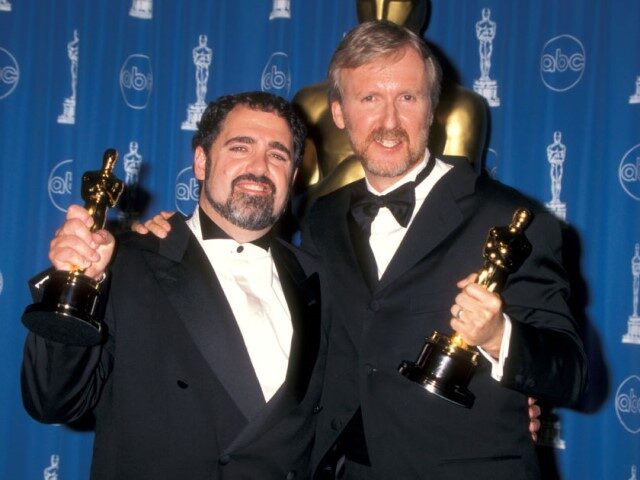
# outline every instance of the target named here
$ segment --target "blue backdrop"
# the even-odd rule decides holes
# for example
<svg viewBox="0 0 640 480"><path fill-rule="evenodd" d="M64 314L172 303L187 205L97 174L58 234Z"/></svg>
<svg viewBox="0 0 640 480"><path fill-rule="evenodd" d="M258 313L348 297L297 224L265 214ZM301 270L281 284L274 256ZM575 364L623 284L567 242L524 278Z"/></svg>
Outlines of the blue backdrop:
<svg viewBox="0 0 640 480"><path fill-rule="evenodd" d="M116 147L122 155L115 172L131 186L122 219L163 209L191 211L197 193L191 170L191 123L198 118L202 101L236 91L262 89L290 98L303 86L323 79L330 56L343 34L356 24L355 2L342 0L163 0L49 0L0 0L0 209L2 216L0 235L0 384L0 478L77 480L88 476L92 433L35 423L22 410L19 388L19 367L25 330L18 319L28 301L27 277L47 266L48 243L70 203L80 201L78 180L83 171L98 169L104 148ZM491 125L486 164L496 177L545 203L571 226L567 255L576 293L573 298L592 364L592 387L580 413L560 410L545 418L541 454L555 461L563 479L633 479L640 462L640 310L638 304L640 272L640 2L628 0L433 0L431 16L425 36L438 46L455 67L462 84L483 94L490 105Z"/></svg>

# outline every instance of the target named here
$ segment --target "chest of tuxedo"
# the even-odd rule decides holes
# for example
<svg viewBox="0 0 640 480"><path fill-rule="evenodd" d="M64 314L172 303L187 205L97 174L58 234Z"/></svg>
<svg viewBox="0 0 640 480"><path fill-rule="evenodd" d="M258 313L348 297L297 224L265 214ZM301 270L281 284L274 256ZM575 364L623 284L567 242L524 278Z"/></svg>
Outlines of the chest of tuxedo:
<svg viewBox="0 0 640 480"><path fill-rule="evenodd" d="M160 458L166 465L167 459L177 454L171 451L175 445L190 445L201 442L210 444L210 468L214 468L217 460L216 453L231 443L248 421L201 353L175 304L170 301L168 289L172 287L171 278L159 278L163 273L149 268L143 254L125 254L115 268L107 316L115 341L106 347L113 350L113 370L105 394L111 397L100 402L110 406L111 410L108 414L119 431L113 433L121 443L121 454L124 459L134 452L142 458ZM225 311L222 298L218 309L207 308L201 315L208 315L213 325ZM198 448L186 448L179 455L193 456L193 465L202 465L202 451ZM173 288L187 290L189 285L177 285ZM240 351L235 353L239 357L247 353ZM184 457L179 463L184 465Z"/></svg>

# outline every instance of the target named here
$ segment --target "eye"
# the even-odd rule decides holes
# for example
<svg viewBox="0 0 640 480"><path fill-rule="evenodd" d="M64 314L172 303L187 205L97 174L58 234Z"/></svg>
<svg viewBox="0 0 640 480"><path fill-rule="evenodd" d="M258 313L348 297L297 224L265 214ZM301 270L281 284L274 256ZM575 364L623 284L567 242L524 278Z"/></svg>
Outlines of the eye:
<svg viewBox="0 0 640 480"><path fill-rule="evenodd" d="M280 153L276 152L271 152L271 156L276 159L276 160L285 162L288 161L288 157Z"/></svg>
<svg viewBox="0 0 640 480"><path fill-rule="evenodd" d="M416 99L416 97L414 95L410 94L404 94L402 97L403 100L408 102L417 100Z"/></svg>
<svg viewBox="0 0 640 480"><path fill-rule="evenodd" d="M233 152L245 152L247 151L247 147L243 145L234 145L230 147L229 150Z"/></svg>
<svg viewBox="0 0 640 480"><path fill-rule="evenodd" d="M362 102L366 103L368 102L372 102L374 100L374 96L372 95L368 95L362 98Z"/></svg>

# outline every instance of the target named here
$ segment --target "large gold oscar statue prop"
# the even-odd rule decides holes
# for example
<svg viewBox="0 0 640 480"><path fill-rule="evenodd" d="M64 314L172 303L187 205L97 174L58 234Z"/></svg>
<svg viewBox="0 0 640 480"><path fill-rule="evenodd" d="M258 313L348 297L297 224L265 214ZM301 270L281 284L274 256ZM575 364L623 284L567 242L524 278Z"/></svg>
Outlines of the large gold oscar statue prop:
<svg viewBox="0 0 640 480"><path fill-rule="evenodd" d="M21 320L28 329L44 338L70 345L90 346L99 344L102 340L103 330L102 318L104 311L99 282L83 274L83 270L73 265L70 271L59 270L51 273L43 291L41 301L27 307ZM98 171L90 171L83 174L81 194L87 208L94 221L91 232L104 228L107 210L115 206L124 188L124 183L112 174L118 155L115 149L109 149L104 153L102 169Z"/></svg>
<svg viewBox="0 0 640 480"><path fill-rule="evenodd" d="M403 361L399 367L400 374L424 387L427 391L467 408L472 408L475 398L468 386L478 364L478 351L467 345L457 332L450 337L435 331L424 345L416 362ZM531 245L523 233L533 217L527 209L518 209L515 213L511 225L504 227L493 227L489 232L484 248L483 256L485 260L484 266L478 273L477 283L492 292L501 292L509 274L515 272L524 262L531 252Z"/></svg>

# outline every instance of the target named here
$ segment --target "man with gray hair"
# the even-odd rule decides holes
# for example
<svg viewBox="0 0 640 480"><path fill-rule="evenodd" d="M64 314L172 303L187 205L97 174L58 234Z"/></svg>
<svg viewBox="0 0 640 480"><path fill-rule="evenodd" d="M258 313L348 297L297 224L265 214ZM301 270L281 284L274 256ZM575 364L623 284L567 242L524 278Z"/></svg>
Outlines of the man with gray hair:
<svg viewBox="0 0 640 480"><path fill-rule="evenodd" d="M465 158L431 156L426 144L439 93L441 75L437 60L422 39L407 29L386 21L359 24L342 40L329 66L331 113L338 128L345 129L367 177L320 198L312 208L303 233L303 247L319 259L325 306L330 313L324 389L319 409L312 467L317 472L349 479L475 478L488 479L540 478L540 473L527 425L527 396L539 397L561 406L573 404L585 389L586 358L566 301L569 289L560 259L561 235L559 222L532 201L494 180L476 174ZM473 408L466 409L429 393L397 372L401 360L415 358L428 333L452 329L482 353L480 364L469 388L477 395ZM535 216L526 234L534 248L520 270L509 277L501 296L475 284L485 238L491 226L507 224L518 207L527 207Z"/></svg>

